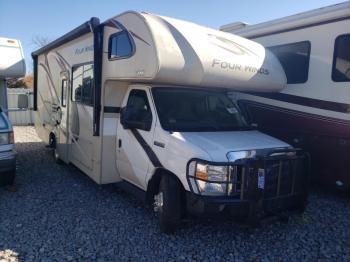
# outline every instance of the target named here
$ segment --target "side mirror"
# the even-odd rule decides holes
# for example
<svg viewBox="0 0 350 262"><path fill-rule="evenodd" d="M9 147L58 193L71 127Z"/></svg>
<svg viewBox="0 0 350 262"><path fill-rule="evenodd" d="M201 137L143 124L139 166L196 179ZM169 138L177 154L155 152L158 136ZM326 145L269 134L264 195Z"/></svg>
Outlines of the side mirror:
<svg viewBox="0 0 350 262"><path fill-rule="evenodd" d="M120 114L120 121L124 129L139 129L147 131L151 130L152 120L148 121L147 120L143 121L137 121L130 119L130 111L128 111L127 107L125 107L121 109Z"/></svg>
<svg viewBox="0 0 350 262"><path fill-rule="evenodd" d="M19 94L18 96L17 107L20 109L28 109L29 107L29 102L28 95L24 94Z"/></svg>
<svg viewBox="0 0 350 262"><path fill-rule="evenodd" d="M120 110L120 121L122 125L124 128L125 129L126 129L126 125L125 121L126 115L126 107L122 107Z"/></svg>

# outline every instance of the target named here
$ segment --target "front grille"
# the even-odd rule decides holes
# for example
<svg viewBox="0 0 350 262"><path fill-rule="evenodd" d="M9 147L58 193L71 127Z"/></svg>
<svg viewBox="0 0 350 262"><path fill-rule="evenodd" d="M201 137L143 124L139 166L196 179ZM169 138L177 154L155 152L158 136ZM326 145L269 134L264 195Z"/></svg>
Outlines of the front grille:
<svg viewBox="0 0 350 262"><path fill-rule="evenodd" d="M258 157L251 159L244 159L238 160L229 165L226 181L211 181L203 180L207 183L218 184L224 185L222 190L225 195L233 199L247 201L260 199L268 199L305 193L306 189L308 166L308 160L307 155L300 150L287 151L276 150L266 156ZM203 179L188 174L187 177L191 190L197 194L201 194L198 184ZM259 182L258 175L264 173L264 182ZM197 162L191 161L190 165Z"/></svg>
<svg viewBox="0 0 350 262"><path fill-rule="evenodd" d="M265 181L264 198L270 198L292 194L300 192L301 187L300 182L303 182L300 178L303 174L302 166L298 163L301 161L291 160L271 160L265 162L265 171L266 173L265 177Z"/></svg>
<svg viewBox="0 0 350 262"><path fill-rule="evenodd" d="M231 186L231 192L229 189L228 195L235 196L243 200L249 200L254 199L258 191L263 194L263 199L267 199L303 193L304 188L306 181L306 174L307 168L305 165L305 157L292 157L294 158L278 159L272 158L258 161L258 160L251 161L243 165L236 165L231 167L230 176L233 183ZM258 169L265 169L265 178L264 189L258 189Z"/></svg>

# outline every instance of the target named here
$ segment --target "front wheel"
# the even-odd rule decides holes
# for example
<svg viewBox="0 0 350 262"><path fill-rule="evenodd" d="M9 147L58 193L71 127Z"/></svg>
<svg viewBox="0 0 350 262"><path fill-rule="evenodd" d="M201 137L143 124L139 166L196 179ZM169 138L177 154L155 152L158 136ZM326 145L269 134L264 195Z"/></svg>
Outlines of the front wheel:
<svg viewBox="0 0 350 262"><path fill-rule="evenodd" d="M181 221L182 213L181 192L182 194L181 186L180 182L175 178L168 175L164 175L161 179L158 194L154 196L155 201L154 203L155 209L159 214L159 220L160 228L163 233L170 234L174 233L179 225Z"/></svg>
<svg viewBox="0 0 350 262"><path fill-rule="evenodd" d="M0 176L0 186L12 186L14 183L16 173L15 169L12 171L6 172Z"/></svg>

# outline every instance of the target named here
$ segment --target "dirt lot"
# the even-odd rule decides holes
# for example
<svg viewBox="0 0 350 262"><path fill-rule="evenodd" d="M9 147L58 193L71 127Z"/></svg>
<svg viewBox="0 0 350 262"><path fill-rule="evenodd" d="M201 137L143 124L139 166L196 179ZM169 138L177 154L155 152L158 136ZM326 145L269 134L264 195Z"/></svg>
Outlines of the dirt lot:
<svg viewBox="0 0 350 262"><path fill-rule="evenodd" d="M160 233L157 224L157 219L152 210L144 207L130 195L111 188L99 186L72 166L61 166L54 163L51 153L38 138L32 127L17 127L15 131L18 154L18 171L16 181L17 191L13 192L0 188L0 261L165 261L298 261L302 260L341 261L350 261L350 198L331 194L322 193L318 190L312 190L308 207L304 216L293 216L288 224L278 222L256 229L230 222L200 221L193 220L186 222L174 236L168 236Z"/></svg>

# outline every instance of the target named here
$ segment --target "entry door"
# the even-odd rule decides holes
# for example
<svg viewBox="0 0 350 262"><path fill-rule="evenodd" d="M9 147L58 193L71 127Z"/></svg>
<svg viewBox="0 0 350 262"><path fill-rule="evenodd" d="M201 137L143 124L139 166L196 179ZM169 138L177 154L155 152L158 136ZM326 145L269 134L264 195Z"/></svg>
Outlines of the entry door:
<svg viewBox="0 0 350 262"><path fill-rule="evenodd" d="M56 123L58 130L58 136L56 139L56 146L60 159L68 163L69 162L68 157L68 142L69 144L68 137L68 103L69 99L68 98L69 91L68 90L68 80L66 76L62 77L61 78L61 82L60 80L61 88L61 94L60 103L57 107L57 112Z"/></svg>
<svg viewBox="0 0 350 262"><path fill-rule="evenodd" d="M148 120L152 119L152 125L149 131L138 129L124 129L120 122L118 123L117 132L117 169L123 179L143 189L146 187L146 178L149 171L150 163L150 159L145 150L146 147L151 147L153 142L154 118L151 117L155 115L153 108L151 105L150 98L147 88L143 89L132 89L124 101L123 106L128 108L128 112L134 116L132 120L140 122Z"/></svg>

